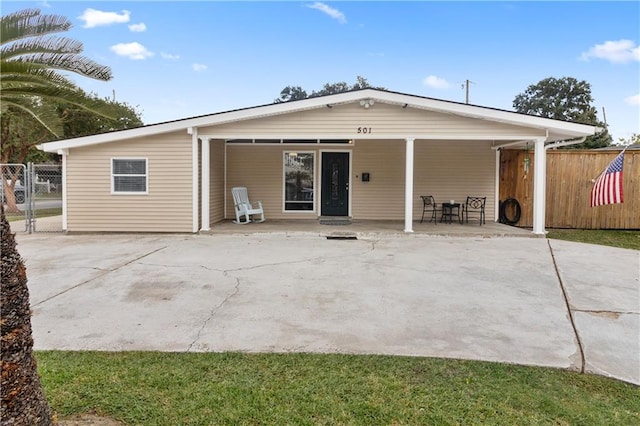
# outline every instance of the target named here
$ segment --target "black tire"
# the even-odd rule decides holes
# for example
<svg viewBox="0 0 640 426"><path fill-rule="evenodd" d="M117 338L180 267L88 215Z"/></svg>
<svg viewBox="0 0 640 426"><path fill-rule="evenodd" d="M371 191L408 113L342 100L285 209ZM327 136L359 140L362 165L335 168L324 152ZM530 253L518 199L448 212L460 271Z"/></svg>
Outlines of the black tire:
<svg viewBox="0 0 640 426"><path fill-rule="evenodd" d="M518 201L514 198L509 198L500 204L500 222L510 225L514 225L518 223L521 217L521 207ZM507 209L512 206L514 211L514 216L511 218L507 217Z"/></svg>
<svg viewBox="0 0 640 426"><path fill-rule="evenodd" d="M15 198L15 200L17 204L23 204L25 201L25 193L22 191L16 191L14 192Z"/></svg>

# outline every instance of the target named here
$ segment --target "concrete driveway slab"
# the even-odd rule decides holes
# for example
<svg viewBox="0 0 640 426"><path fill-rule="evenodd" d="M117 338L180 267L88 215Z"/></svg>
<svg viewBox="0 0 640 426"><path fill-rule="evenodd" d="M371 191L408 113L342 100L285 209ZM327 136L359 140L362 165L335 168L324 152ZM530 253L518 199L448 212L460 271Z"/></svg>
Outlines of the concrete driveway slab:
<svg viewBox="0 0 640 426"><path fill-rule="evenodd" d="M581 348L569 314L548 242L544 239L417 236L375 236L351 240L331 240L312 234L228 235L18 235L18 249L26 260L34 315L32 319L36 349L203 351L279 351L370 353L450 357L582 369ZM637 316L621 320L623 332L613 335L605 326L582 313L573 315L586 352L588 370L640 383L640 374L635 369L638 352L632 337L638 335ZM599 285L590 281L598 277L571 265L574 250L591 250L569 242L553 248L572 300L597 300L586 292ZM613 265L630 260L615 251ZM599 289L616 301L619 295ZM598 348L608 345L613 355Z"/></svg>
<svg viewBox="0 0 640 426"><path fill-rule="evenodd" d="M558 270L567 293L568 300L584 352L586 371L619 378L635 383L640 384L640 251L555 240L548 240L558 264Z"/></svg>

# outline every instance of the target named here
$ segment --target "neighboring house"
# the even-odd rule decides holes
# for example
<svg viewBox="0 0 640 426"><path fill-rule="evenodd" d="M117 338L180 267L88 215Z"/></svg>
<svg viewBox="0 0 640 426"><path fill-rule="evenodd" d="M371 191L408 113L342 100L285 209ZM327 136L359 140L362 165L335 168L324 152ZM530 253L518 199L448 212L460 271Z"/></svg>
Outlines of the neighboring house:
<svg viewBox="0 0 640 426"><path fill-rule="evenodd" d="M496 220L498 207L499 148L528 144L535 147L534 233L544 234L545 150L553 145L577 143L600 130L593 126L548 119L501 110L381 90L365 89L339 94L241 109L91 136L45 143L40 149L61 154L63 163L63 228L68 231L195 232L208 230L218 222L235 217L231 187L247 186L250 199L262 201L267 219L316 220L321 216L345 216L357 219L404 221L404 231L412 232L414 219L419 218L422 210L420 195L433 195L437 202L453 199L464 200L467 195L487 196L487 221Z"/></svg>

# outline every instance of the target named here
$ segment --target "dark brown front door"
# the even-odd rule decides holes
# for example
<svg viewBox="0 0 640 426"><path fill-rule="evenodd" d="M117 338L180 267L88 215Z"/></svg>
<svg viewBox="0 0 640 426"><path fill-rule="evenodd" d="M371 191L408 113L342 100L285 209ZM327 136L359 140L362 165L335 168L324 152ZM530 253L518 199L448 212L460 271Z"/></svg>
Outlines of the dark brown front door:
<svg viewBox="0 0 640 426"><path fill-rule="evenodd" d="M322 159L321 216L348 216L349 184L349 152L323 152Z"/></svg>

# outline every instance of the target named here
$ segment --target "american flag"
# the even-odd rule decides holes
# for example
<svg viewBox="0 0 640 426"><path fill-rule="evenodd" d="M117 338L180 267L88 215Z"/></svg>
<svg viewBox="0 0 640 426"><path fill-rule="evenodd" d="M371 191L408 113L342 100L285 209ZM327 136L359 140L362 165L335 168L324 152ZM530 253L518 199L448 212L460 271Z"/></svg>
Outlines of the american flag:
<svg viewBox="0 0 640 426"><path fill-rule="evenodd" d="M597 178L591 192L591 207L609 204L617 204L623 202L623 173L624 149L608 166L604 172Z"/></svg>

